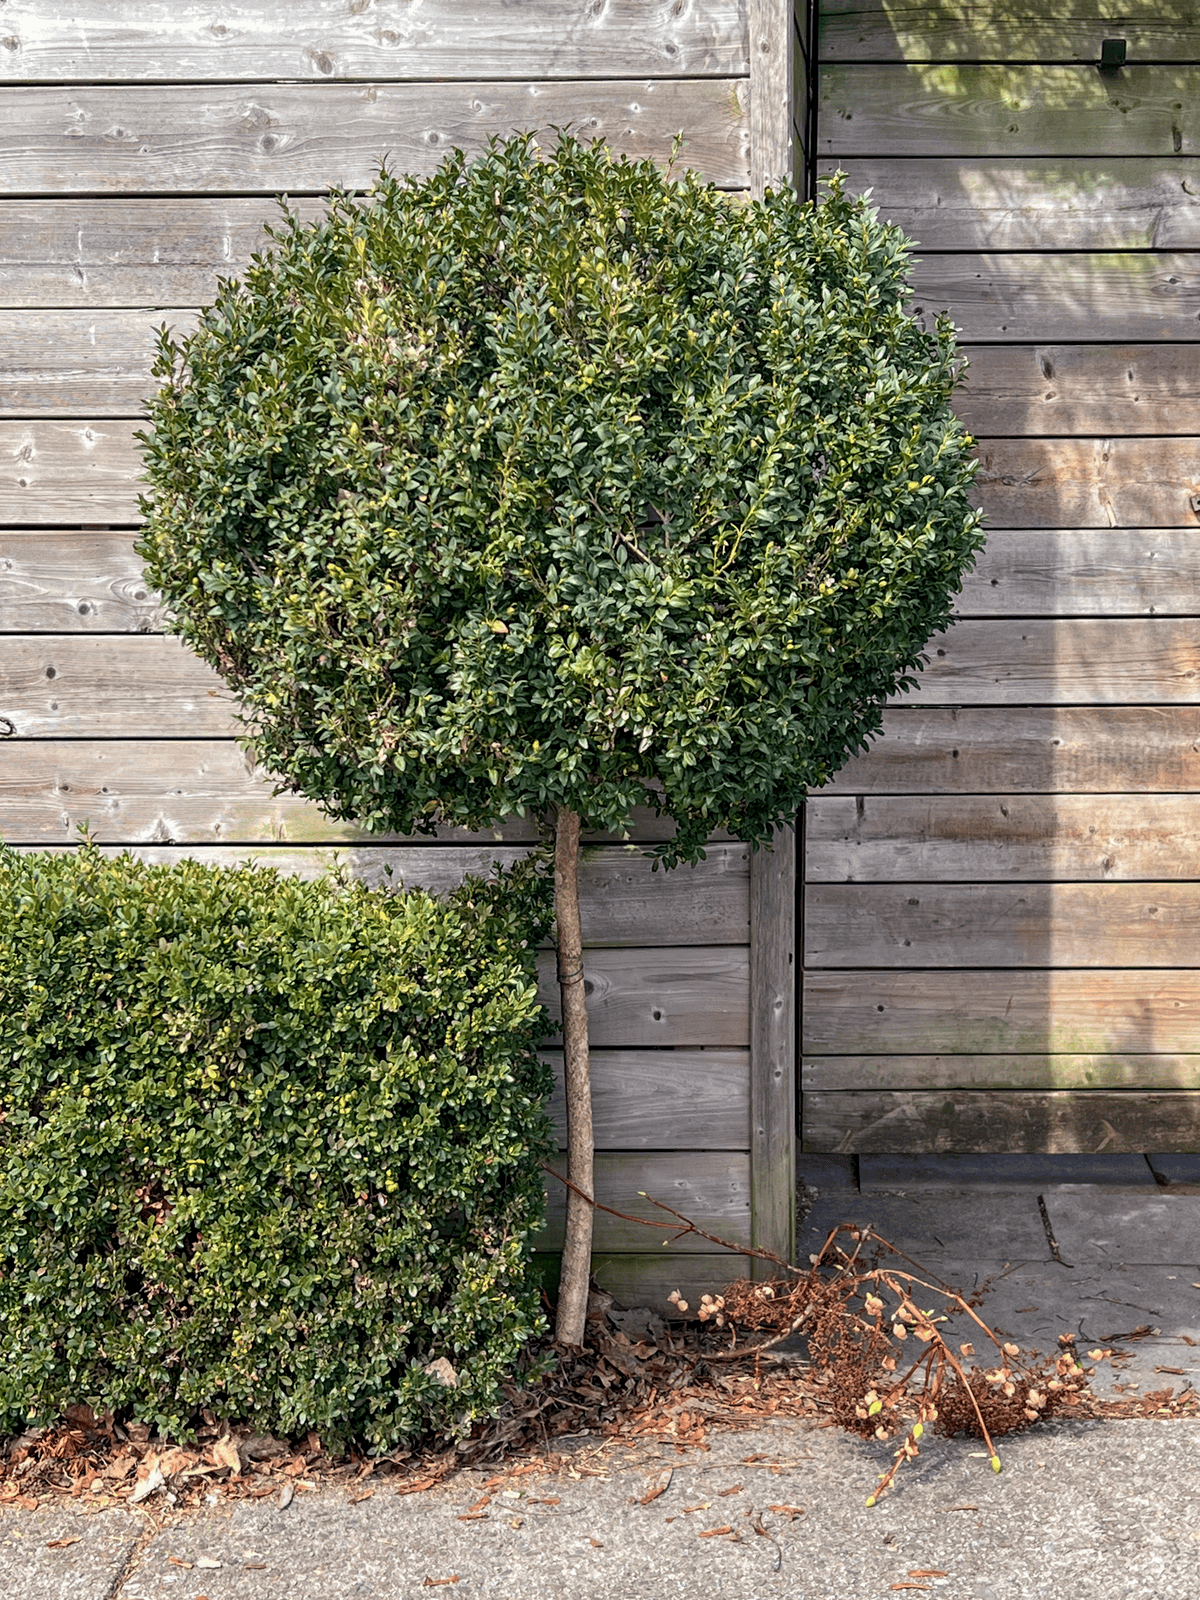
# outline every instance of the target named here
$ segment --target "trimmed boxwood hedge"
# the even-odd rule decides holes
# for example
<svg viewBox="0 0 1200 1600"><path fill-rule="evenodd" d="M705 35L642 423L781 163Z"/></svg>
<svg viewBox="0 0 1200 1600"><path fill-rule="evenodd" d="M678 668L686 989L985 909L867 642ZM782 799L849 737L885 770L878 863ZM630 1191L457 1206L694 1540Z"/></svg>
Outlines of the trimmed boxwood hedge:
<svg viewBox="0 0 1200 1600"><path fill-rule="evenodd" d="M426 1430L459 1431L494 1405L500 1381L541 1321L530 1243L544 1215L539 1164L551 1142L544 1107L550 1081L534 1050L547 1025L536 999L535 949L550 919L546 883L530 862L488 883L471 881L447 898L187 862L157 867L88 846L52 857L0 848L0 1427L13 1430L80 1400L185 1436L201 1408L284 1434L315 1428L327 1442L386 1448ZM456 1388L425 1368L448 1359Z"/></svg>

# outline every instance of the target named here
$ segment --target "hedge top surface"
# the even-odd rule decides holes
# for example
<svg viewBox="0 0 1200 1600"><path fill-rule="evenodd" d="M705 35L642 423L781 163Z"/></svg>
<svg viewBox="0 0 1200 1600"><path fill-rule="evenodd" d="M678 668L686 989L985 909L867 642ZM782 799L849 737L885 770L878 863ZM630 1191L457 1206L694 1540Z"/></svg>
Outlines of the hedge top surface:
<svg viewBox="0 0 1200 1600"><path fill-rule="evenodd" d="M547 154L527 136L495 144L472 165L458 152L424 182L382 175L367 204L335 196L327 220L307 227L290 217L241 281L229 283L186 341L162 337L145 451L151 494L141 550L185 637L242 696L261 760L288 785L373 828L407 830L571 807L592 827L617 828L646 796L681 825L667 859L694 858L714 827L761 840L879 727L881 702L906 683L980 542L967 437L948 406L958 369L950 324L925 333L906 313L908 241L834 184L819 207L783 191L744 207L701 182L564 138Z"/></svg>

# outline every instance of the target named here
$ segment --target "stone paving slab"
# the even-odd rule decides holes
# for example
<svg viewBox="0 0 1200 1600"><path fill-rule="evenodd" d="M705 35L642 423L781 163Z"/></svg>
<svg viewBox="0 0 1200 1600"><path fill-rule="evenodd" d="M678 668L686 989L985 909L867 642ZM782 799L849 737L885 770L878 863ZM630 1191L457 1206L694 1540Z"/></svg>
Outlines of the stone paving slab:
<svg viewBox="0 0 1200 1600"><path fill-rule="evenodd" d="M1044 1198L1051 1224L1063 1258L1075 1264L1098 1263L1180 1264L1188 1267L1194 1277L1200 1274L1200 1195L1175 1195L1156 1189L1146 1196L1107 1192L1099 1188L1062 1186L1045 1190Z"/></svg>
<svg viewBox="0 0 1200 1600"><path fill-rule="evenodd" d="M1049 1260L1049 1246L1033 1189L946 1189L902 1193L821 1193L798 1231L798 1251L802 1262L819 1249L834 1226L844 1221L873 1226L880 1235L923 1262L949 1257L960 1260L976 1256L988 1261Z"/></svg>
<svg viewBox="0 0 1200 1600"><path fill-rule="evenodd" d="M492 1500L486 1519L461 1521L478 1498L478 1482L459 1481L436 1493L402 1498L380 1486L371 1500L350 1506L345 1495L300 1495L287 1511L243 1502L227 1515L211 1513L165 1531L151 1544L114 1600L426 1600L435 1585L455 1596L485 1595L501 1600L663 1600L673 1597L775 1595L792 1600L876 1600L898 1584L921 1582L948 1600L1193 1600L1200 1566L1200 1425L1191 1421L1053 1425L1000 1443L1004 1471L993 1475L976 1441L931 1439L892 1494L871 1510L864 1503L889 1455L887 1446L788 1423L750 1433L713 1435L710 1454L642 1451L626 1470L603 1479L523 1479L523 1493ZM667 1465L674 1469L669 1489L649 1505L635 1504ZM222 1567L183 1569L168 1559L195 1560L202 1554ZM729 1526L741 1536L700 1537L704 1531ZM805 1508L796 1517L767 1509L780 1504ZM760 1517L770 1538L749 1531Z"/></svg>
<svg viewBox="0 0 1200 1600"><path fill-rule="evenodd" d="M74 1509L47 1508L29 1512L10 1506L0 1512L0 1592L14 1600L109 1600L142 1531L143 1519L127 1513L85 1514ZM70 1544L51 1547L57 1540L74 1540Z"/></svg>

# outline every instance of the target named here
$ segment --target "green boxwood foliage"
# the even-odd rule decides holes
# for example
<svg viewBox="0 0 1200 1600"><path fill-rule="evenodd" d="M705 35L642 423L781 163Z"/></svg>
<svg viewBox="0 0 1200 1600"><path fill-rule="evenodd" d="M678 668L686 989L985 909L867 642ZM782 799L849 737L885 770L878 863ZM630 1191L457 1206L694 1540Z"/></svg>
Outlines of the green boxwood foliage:
<svg viewBox="0 0 1200 1600"><path fill-rule="evenodd" d="M522 1345L541 1325L530 1239L542 1222L548 1076L533 1050L546 1022L535 996L534 948L548 925L545 886L528 864L493 883L470 882L443 902L423 892L389 892L190 862L152 867L90 847L52 857L0 849L0 1424L10 1430L80 1400L184 1434L200 1408L290 1434L312 1427L333 1443L356 1439L382 1449L428 1428L452 1433L488 1410ZM444 1356L458 1375L454 1389L424 1369Z"/></svg>
<svg viewBox="0 0 1200 1600"><path fill-rule="evenodd" d="M479 827L507 815L570 808L592 827L617 828L646 796L681 825L666 859L693 859L716 826L759 841L879 728L881 702L908 681L981 539L968 496L971 443L948 405L958 369L950 324L925 332L906 314L908 241L834 184L819 207L782 192L743 206L704 184L564 138L550 154L518 136L469 163L458 153L427 181L381 178L368 204L341 197L319 225L289 220L241 281L228 283L186 341L162 337L145 457L152 493L141 551L184 636L243 697L261 761L287 785L368 826L406 831L444 820Z"/></svg>

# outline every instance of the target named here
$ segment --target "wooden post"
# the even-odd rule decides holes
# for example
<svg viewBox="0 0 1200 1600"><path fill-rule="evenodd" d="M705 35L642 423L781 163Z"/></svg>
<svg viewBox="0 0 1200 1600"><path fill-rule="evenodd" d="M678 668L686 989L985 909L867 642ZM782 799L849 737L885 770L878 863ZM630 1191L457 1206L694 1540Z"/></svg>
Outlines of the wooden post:
<svg viewBox="0 0 1200 1600"><path fill-rule="evenodd" d="M750 181L752 198L762 198L765 189L796 184L798 159L794 129L794 76L795 42L794 0L749 0L750 123Z"/></svg>
<svg viewBox="0 0 1200 1600"><path fill-rule="evenodd" d="M796 1111L795 991L797 972L795 955L796 831L792 826L775 832L771 848L761 848L752 855L750 893L750 1058L751 1242L755 1247L770 1249L792 1262L795 1249ZM768 1263L755 1262L754 1276L772 1276Z"/></svg>

